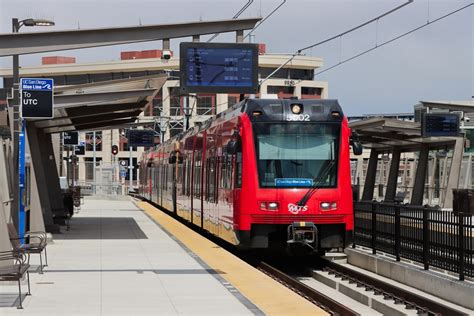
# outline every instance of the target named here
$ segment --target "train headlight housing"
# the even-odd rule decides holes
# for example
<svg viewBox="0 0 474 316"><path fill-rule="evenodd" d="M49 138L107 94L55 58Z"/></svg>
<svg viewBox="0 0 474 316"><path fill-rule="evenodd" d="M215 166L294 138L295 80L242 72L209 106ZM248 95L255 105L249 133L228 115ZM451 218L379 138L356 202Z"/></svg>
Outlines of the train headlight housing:
<svg viewBox="0 0 474 316"><path fill-rule="evenodd" d="M323 211L336 210L337 208L337 202L321 202L320 205L320 209Z"/></svg>
<svg viewBox="0 0 474 316"><path fill-rule="evenodd" d="M268 205L268 210L274 211L278 210L279 206L277 202L269 202Z"/></svg>
<svg viewBox="0 0 474 316"><path fill-rule="evenodd" d="M279 207L279 203L277 202L261 202L260 205L260 210L265 211L278 211Z"/></svg>
<svg viewBox="0 0 474 316"><path fill-rule="evenodd" d="M302 106L298 104L292 104L291 106L291 110L293 114L300 114L302 111Z"/></svg>

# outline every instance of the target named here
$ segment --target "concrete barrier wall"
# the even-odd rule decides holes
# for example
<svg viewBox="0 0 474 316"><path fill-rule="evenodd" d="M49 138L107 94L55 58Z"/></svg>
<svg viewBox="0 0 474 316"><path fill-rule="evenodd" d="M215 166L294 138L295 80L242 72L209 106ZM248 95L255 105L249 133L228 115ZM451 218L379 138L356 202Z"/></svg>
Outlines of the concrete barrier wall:
<svg viewBox="0 0 474 316"><path fill-rule="evenodd" d="M402 262L391 261L390 259L374 255L357 249L347 248L346 251L348 263L409 286L467 308L474 309L474 283L466 281L460 281L447 275L444 275Z"/></svg>

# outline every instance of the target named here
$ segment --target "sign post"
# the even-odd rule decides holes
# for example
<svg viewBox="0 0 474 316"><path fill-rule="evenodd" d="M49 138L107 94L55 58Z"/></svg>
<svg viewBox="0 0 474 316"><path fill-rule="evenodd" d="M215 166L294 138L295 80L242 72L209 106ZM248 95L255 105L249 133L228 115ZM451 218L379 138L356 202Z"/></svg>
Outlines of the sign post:
<svg viewBox="0 0 474 316"><path fill-rule="evenodd" d="M26 199L25 192L26 194L25 185L25 126L24 122L20 122L22 123L21 131L19 134L19 162L18 166L19 170L19 206L18 227L18 231L21 243L25 242L23 238L26 231L26 222L25 203Z"/></svg>
<svg viewBox="0 0 474 316"><path fill-rule="evenodd" d="M20 103L21 131L19 135L18 158L18 175L19 183L18 190L19 194L18 213L18 231L20 240L23 244L27 221L25 210L26 195L25 184L25 144L26 140L25 125L24 119L34 119L39 118L41 119L54 117L53 106L53 90L54 88L53 79L37 78L20 78Z"/></svg>

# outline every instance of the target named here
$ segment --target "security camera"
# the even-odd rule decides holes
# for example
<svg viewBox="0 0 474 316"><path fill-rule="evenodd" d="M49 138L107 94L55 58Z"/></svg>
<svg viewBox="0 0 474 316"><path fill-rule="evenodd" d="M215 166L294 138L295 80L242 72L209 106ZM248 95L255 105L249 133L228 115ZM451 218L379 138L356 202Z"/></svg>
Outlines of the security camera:
<svg viewBox="0 0 474 316"><path fill-rule="evenodd" d="M163 50L162 55L162 59L169 60L172 56L172 52L169 50Z"/></svg>
<svg viewBox="0 0 474 316"><path fill-rule="evenodd" d="M470 118L468 117L464 117L464 121L466 122L470 122Z"/></svg>

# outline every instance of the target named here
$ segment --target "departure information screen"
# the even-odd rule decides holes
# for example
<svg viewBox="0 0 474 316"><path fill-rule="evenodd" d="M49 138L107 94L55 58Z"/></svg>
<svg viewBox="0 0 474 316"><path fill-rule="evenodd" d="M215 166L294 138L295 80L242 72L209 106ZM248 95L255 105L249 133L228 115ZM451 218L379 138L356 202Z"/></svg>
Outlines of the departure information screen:
<svg viewBox="0 0 474 316"><path fill-rule="evenodd" d="M129 146L134 147L150 147L154 145L154 131L150 130L129 130L127 134L128 142Z"/></svg>
<svg viewBox="0 0 474 316"><path fill-rule="evenodd" d="M459 115L450 113L430 113L424 115L423 119L422 134L424 137L435 136L459 136Z"/></svg>
<svg viewBox="0 0 474 316"><path fill-rule="evenodd" d="M258 74L258 52L257 45L253 44L229 43L194 43L181 43L180 51L181 71L181 80L180 85L183 92L250 93L256 93Z"/></svg>

